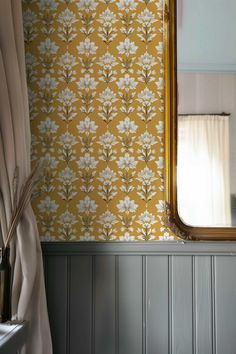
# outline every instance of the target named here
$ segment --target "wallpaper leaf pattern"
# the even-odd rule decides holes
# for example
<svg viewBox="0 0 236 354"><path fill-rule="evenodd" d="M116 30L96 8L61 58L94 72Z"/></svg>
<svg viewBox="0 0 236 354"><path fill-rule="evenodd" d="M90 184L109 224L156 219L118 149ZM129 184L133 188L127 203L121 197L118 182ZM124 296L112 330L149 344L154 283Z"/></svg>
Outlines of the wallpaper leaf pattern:
<svg viewBox="0 0 236 354"><path fill-rule="evenodd" d="M34 202L34 207L42 240L47 241L61 240L66 241L102 241L169 240L174 238L163 224L162 217L164 212L163 157L163 38L162 27L163 5L161 0L24 0L24 23L27 73L32 134L32 161L44 157L48 163L41 190Z"/></svg>

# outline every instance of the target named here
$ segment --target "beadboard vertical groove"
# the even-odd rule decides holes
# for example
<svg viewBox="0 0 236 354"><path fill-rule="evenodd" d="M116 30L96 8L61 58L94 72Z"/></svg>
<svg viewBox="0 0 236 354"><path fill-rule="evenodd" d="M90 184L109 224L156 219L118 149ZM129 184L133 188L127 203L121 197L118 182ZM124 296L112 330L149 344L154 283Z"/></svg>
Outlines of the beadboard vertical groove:
<svg viewBox="0 0 236 354"><path fill-rule="evenodd" d="M67 288L66 309L66 353L70 354L70 284L71 276L70 278L71 270L71 257L69 256L66 257L67 269Z"/></svg>
<svg viewBox="0 0 236 354"><path fill-rule="evenodd" d="M206 354L213 354L213 321L212 323L213 316L212 305L213 307L212 294L213 296L212 289L211 274L212 270L211 257L209 256L195 256L195 311L196 321L195 319L196 337L195 339L196 343L196 354L202 354L203 352Z"/></svg>
<svg viewBox="0 0 236 354"><path fill-rule="evenodd" d="M147 354L147 272L146 274L147 268L147 258L146 256L142 256L142 354Z"/></svg>
<svg viewBox="0 0 236 354"><path fill-rule="evenodd" d="M196 267L195 256L192 256L192 353L195 354L196 354Z"/></svg>
<svg viewBox="0 0 236 354"><path fill-rule="evenodd" d="M119 256L116 255L115 258L115 354L119 354L120 353L119 348Z"/></svg>
<svg viewBox="0 0 236 354"><path fill-rule="evenodd" d="M173 315L172 317L173 312L172 305L173 304L172 297L172 256L168 256L168 354L172 354L172 332L173 332L172 328L173 322L172 323Z"/></svg>
<svg viewBox="0 0 236 354"><path fill-rule="evenodd" d="M75 249L66 245L58 246L58 243L53 251L52 245L44 245L43 250L46 293L53 341L54 354L223 354L235 354L236 342L235 330L236 324L236 256L227 245L223 245L222 252L216 247L211 252L209 244L207 253L201 245L193 244L193 251L187 244L187 252L184 245L170 247L169 252L156 246L153 251L149 245L142 248L138 245L127 245L127 249L123 245L105 246L105 252L100 246L88 245L75 245Z"/></svg>
<svg viewBox="0 0 236 354"><path fill-rule="evenodd" d="M211 256L211 299L212 317L212 348L213 354L216 354L216 326L215 307L215 256Z"/></svg>

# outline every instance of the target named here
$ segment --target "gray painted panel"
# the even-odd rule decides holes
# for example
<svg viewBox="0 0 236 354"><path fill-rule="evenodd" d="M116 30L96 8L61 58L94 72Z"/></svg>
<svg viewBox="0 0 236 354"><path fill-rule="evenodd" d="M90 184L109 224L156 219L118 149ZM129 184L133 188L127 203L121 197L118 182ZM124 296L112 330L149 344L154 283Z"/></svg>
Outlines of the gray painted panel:
<svg viewBox="0 0 236 354"><path fill-rule="evenodd" d="M67 353L67 330L68 326L67 319L67 306L68 302L67 295L67 257L63 256L57 256L53 257L49 257L47 260L47 268L46 266L47 274L47 297L49 316L52 336L53 342L53 348L54 354L63 354Z"/></svg>
<svg viewBox="0 0 236 354"><path fill-rule="evenodd" d="M131 257L119 256L118 273L119 301L118 305L119 327L119 354L142 354L142 334L143 336L142 327L142 257L138 256L133 256Z"/></svg>
<svg viewBox="0 0 236 354"><path fill-rule="evenodd" d="M147 292L146 296L147 306L146 304L147 312L147 354L155 354L159 353L164 354L169 354L168 345L168 256L161 256L157 257L151 256L147 258L147 266L146 270L147 278Z"/></svg>
<svg viewBox="0 0 236 354"><path fill-rule="evenodd" d="M91 354L92 340L92 267L92 256L72 256L71 259L70 291L70 354Z"/></svg>
<svg viewBox="0 0 236 354"><path fill-rule="evenodd" d="M219 354L225 353L230 354L236 354L236 334L235 336L236 323L236 257L216 257L215 262L215 310L216 332L216 353Z"/></svg>
<svg viewBox="0 0 236 354"><path fill-rule="evenodd" d="M193 347L193 341L192 310L192 257L188 256L174 256L172 260L172 354L188 354L192 353Z"/></svg>
<svg viewBox="0 0 236 354"><path fill-rule="evenodd" d="M212 354L212 339L212 309L211 274L211 256L196 256L195 259L195 276L193 280L195 283L194 289L195 295L195 305L193 310L195 314L196 322L196 354Z"/></svg>
<svg viewBox="0 0 236 354"><path fill-rule="evenodd" d="M96 354L115 354L115 256L97 256L95 259L95 291L94 295L95 309L95 346L94 346Z"/></svg>

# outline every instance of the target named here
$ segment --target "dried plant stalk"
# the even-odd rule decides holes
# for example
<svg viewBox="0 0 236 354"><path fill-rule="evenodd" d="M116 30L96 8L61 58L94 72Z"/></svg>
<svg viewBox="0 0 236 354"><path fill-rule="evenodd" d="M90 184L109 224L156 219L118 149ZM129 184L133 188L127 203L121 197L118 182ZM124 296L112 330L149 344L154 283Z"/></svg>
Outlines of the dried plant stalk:
<svg viewBox="0 0 236 354"><path fill-rule="evenodd" d="M42 167L42 163L38 163L33 169L31 173L27 179L21 191L18 203L16 201L17 186L17 182L14 178L14 187L15 203L15 207L9 229L7 233L6 240L4 244L4 249L6 249L9 245L16 231L16 229L18 225L23 213L26 207L30 201L33 190L35 185L38 180L39 176L39 173Z"/></svg>

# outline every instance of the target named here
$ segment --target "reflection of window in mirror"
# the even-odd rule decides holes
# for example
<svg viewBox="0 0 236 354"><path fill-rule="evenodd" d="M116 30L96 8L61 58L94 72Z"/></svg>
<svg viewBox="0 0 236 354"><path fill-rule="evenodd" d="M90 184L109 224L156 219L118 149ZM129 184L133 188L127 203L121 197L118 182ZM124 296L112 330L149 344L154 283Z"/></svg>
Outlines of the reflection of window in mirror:
<svg viewBox="0 0 236 354"><path fill-rule="evenodd" d="M211 115L200 115L179 115L178 120L178 170L177 174L178 188L178 207L179 213L184 222L190 225L197 226L231 226L230 194L229 159L229 116Z"/></svg>
<svg viewBox="0 0 236 354"><path fill-rule="evenodd" d="M178 145L177 178L178 210L180 216L184 223L194 226L236 226L236 141L235 137L236 127L236 47L232 45L232 36L236 38L234 14L236 13L236 0L227 0L227 7L224 1L206 0L177 0L177 9L179 13L177 20L177 48L178 84ZM224 26L218 26L222 21L222 15L225 19Z"/></svg>

